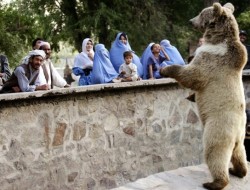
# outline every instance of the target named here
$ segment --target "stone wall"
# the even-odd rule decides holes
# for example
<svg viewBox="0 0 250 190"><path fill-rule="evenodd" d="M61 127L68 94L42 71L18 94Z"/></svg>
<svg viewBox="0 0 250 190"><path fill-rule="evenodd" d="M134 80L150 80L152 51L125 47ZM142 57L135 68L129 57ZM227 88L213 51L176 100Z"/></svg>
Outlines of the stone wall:
<svg viewBox="0 0 250 190"><path fill-rule="evenodd" d="M1 189L61 189L88 190L96 189L100 190L113 188L152 174L185 166L202 164L202 131L201 124L198 118L196 104L190 102L185 99L191 91L181 88L174 80L168 79L159 80L145 81L117 84L110 84L52 90L48 92L20 93L0 95L0 179Z"/></svg>

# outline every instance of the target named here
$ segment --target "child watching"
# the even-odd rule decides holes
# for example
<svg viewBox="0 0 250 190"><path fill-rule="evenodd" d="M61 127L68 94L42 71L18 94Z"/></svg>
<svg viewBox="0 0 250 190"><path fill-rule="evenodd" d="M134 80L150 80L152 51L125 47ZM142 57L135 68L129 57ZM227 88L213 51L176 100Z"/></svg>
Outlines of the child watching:
<svg viewBox="0 0 250 190"><path fill-rule="evenodd" d="M165 61L165 60L170 61L170 59L168 55L165 51L163 47L160 46L160 44L153 44L151 47L152 56L150 57L149 58L147 63L148 69L148 74L147 78L150 79L158 79L163 77L160 74L160 69L168 65L167 64ZM159 53L162 52L164 56L163 56Z"/></svg>
<svg viewBox="0 0 250 190"><path fill-rule="evenodd" d="M123 55L125 62L119 68L119 75L117 79L118 81L122 82L126 82L140 80L140 78L137 73L137 67L133 62L132 64L133 55L131 51L125 51L123 54Z"/></svg>

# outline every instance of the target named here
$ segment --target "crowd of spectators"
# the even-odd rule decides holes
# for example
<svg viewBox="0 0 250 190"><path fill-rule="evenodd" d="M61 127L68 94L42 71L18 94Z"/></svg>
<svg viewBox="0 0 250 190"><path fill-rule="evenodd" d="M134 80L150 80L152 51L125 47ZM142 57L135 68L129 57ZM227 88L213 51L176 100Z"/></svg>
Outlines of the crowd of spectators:
<svg viewBox="0 0 250 190"><path fill-rule="evenodd" d="M67 63L63 76L61 76L55 68L50 58L51 56L51 49L50 44L41 38L35 39L32 43L32 51L29 52L27 56L23 58L19 66L11 74L7 57L3 55L0 56L1 67L0 78L0 93L19 92L29 92L39 90L48 90L53 89L54 86L61 88L68 88L75 79L71 75L79 76L78 86L82 86L107 83L126 82L133 82L141 80L149 80L162 78L159 71L164 67L175 64L184 65L186 64L182 56L176 47L172 45L169 40L163 39L160 43L150 42L140 58L132 49L129 43L128 37L125 32L121 32L116 35L116 37L109 50L106 49L104 44L98 44L94 45L94 41L90 38L85 38L82 43L82 51L75 56L72 70ZM246 45L247 35L246 31L241 30L239 36L241 41L245 46L248 52L250 51L250 46ZM197 47L201 46L205 43L203 38L200 38ZM188 59L187 65L192 59L195 55L195 51ZM249 59L244 69L250 69Z"/></svg>

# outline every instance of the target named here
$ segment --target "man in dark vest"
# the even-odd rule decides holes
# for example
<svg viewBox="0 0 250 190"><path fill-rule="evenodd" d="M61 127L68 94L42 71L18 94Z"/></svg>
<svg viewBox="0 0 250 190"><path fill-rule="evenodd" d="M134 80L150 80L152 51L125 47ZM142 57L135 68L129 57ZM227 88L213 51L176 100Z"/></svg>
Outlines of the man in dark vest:
<svg viewBox="0 0 250 190"><path fill-rule="evenodd" d="M1 90L2 86L8 79L11 75L10 68L9 70L9 65L7 57L3 55L0 55L0 88Z"/></svg>
<svg viewBox="0 0 250 190"><path fill-rule="evenodd" d="M17 67L16 68L10 78L6 82L3 86L2 91L1 89L0 93L21 92L32 92L36 90L48 90L48 86L47 84L41 85L39 85L38 74L39 76L40 67L42 64L46 56L43 50L34 50L29 52L28 59L27 58L28 63L26 63L22 64Z"/></svg>

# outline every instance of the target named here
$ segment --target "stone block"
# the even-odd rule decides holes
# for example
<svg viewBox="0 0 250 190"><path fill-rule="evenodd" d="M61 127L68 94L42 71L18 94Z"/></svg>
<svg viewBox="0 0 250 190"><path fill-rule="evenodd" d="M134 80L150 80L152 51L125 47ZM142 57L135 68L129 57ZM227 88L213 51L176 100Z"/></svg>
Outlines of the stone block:
<svg viewBox="0 0 250 190"><path fill-rule="evenodd" d="M65 123L58 123L56 128L55 130L55 134L54 136L52 145L54 146L58 146L63 144L64 140L64 136L66 128L67 128L67 124Z"/></svg>
<svg viewBox="0 0 250 190"><path fill-rule="evenodd" d="M131 136L135 136L135 129L132 127L127 127L123 129L123 132Z"/></svg>
<svg viewBox="0 0 250 190"><path fill-rule="evenodd" d="M78 174L78 172L72 172L72 173L68 175L68 181L69 183L74 182L74 181Z"/></svg>
<svg viewBox="0 0 250 190"><path fill-rule="evenodd" d="M195 124L196 123L199 121L199 117L197 115L194 111L190 109L188 113L187 119L187 123Z"/></svg>
<svg viewBox="0 0 250 190"><path fill-rule="evenodd" d="M101 179L100 182L100 186L106 188L106 189L110 189L116 187L116 182L114 180L107 178L106 179L105 177Z"/></svg>
<svg viewBox="0 0 250 190"><path fill-rule="evenodd" d="M77 122L74 124L73 131L73 139L74 141L78 141L85 137L86 135L86 126L85 122Z"/></svg>

